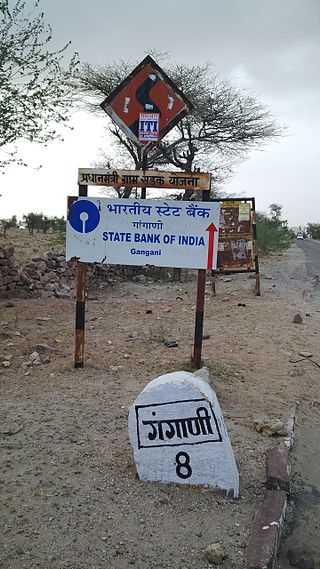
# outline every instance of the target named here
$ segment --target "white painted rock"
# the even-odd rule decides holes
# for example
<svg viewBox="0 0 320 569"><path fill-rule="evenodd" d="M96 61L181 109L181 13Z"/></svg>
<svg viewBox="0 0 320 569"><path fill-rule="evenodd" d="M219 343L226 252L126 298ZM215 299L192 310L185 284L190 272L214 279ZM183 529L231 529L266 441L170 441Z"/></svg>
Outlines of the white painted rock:
<svg viewBox="0 0 320 569"><path fill-rule="evenodd" d="M129 417L129 434L139 478L144 481L198 485L226 492L235 498L239 496L239 476L230 442L225 426L221 409L214 391L206 381L191 373L181 371L160 376L149 383L138 396L131 407Z"/></svg>

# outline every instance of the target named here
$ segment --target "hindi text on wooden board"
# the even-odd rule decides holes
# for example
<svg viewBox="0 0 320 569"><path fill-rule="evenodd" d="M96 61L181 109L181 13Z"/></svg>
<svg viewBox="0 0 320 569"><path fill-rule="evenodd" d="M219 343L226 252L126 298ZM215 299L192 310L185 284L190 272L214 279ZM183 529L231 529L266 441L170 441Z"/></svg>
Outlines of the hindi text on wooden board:
<svg viewBox="0 0 320 569"><path fill-rule="evenodd" d="M78 184L83 185L89 185L113 187L144 187L169 189L174 190L182 189L197 190L210 190L211 174L202 172L173 172L153 170L148 171L138 170L97 169L89 168L80 168L78 171Z"/></svg>

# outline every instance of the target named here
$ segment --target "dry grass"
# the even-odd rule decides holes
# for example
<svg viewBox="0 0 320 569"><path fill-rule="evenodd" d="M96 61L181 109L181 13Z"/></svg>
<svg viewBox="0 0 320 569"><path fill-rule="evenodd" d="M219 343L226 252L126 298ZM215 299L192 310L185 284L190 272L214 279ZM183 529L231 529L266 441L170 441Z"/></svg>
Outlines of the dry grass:
<svg viewBox="0 0 320 569"><path fill-rule="evenodd" d="M10 229L6 232L8 237L4 238L3 234L0 234L0 246L13 246L15 250L15 255L18 263L23 265L30 261L34 257L40 256L49 251L57 252L65 246L65 238L58 233L44 234L35 232L34 235L29 235L28 230L22 229Z"/></svg>

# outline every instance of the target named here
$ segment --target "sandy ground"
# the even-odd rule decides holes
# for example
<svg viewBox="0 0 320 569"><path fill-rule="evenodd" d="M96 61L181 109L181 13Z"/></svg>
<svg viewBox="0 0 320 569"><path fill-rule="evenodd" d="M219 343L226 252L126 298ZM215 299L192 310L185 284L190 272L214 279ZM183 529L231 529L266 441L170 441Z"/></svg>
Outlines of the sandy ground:
<svg viewBox="0 0 320 569"><path fill-rule="evenodd" d="M127 431L128 410L134 399L147 382L165 372L190 369L194 329L196 282L193 277L180 284L130 283L90 290L87 304L85 369L73 370L75 302L67 299L0 300L1 470L1 535L0 566L4 569L101 569L123 569L133 566L143 569L203 569L210 566L204 555L205 546L220 541L227 556L222 567L238 569L244 566L245 548L253 515L263 496L266 450L279 441L255 431L253 422L264 415L286 421L297 398L307 406L316 398L319 368L314 364L298 355L302 351L310 352L317 362L320 307L312 292L312 282L307 280L303 252L294 246L287 253L261 262L262 297L253 295L254 281L244 274L218 278L216 299L212 297L209 277L207 283L204 332L208 336L203 345L203 360L212 372L241 477L241 499L233 500L208 491L195 490L185 486L144 483L137 479ZM41 363L29 365L30 356L36 349ZM177 348L165 348L164 339L178 341ZM293 316L301 313L304 322L294 325ZM317 403L309 408L317 415Z"/></svg>

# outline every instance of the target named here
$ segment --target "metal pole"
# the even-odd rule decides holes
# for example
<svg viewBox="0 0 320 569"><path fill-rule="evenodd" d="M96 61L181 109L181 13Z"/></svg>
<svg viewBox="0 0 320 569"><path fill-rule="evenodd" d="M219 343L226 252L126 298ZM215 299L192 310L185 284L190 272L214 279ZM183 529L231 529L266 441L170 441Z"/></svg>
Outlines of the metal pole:
<svg viewBox="0 0 320 569"><path fill-rule="evenodd" d="M196 314L195 327L194 347L193 362L193 366L198 370L201 366L202 345L203 337L203 331L204 309L205 290L206 276L206 269L198 269L197 288ZM210 201L210 190L206 190L202 192L202 201Z"/></svg>
<svg viewBox="0 0 320 569"><path fill-rule="evenodd" d="M212 288L212 294L214 298L216 295L216 275L213 270L211 274L212 278L212 282L211 280Z"/></svg>
<svg viewBox="0 0 320 569"><path fill-rule="evenodd" d="M76 311L75 334L75 357L74 368L82 368L84 365L84 353L85 331L85 292L86 270L86 264L77 260L76 293ZM79 196L84 197L88 195L88 185L79 185Z"/></svg>
<svg viewBox="0 0 320 569"><path fill-rule="evenodd" d="M204 308L205 287L206 275L206 269L198 269L197 290L196 313L195 328L194 347L193 362L193 366L198 370L201 366L202 343L203 335L203 330Z"/></svg>
<svg viewBox="0 0 320 569"><path fill-rule="evenodd" d="M142 149L142 169L145 173L145 170L147 170L147 152L144 152ZM146 186L145 186L141 188L141 199L146 199Z"/></svg>

